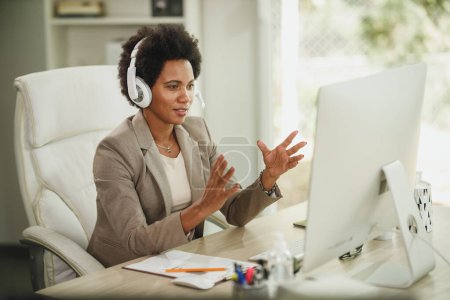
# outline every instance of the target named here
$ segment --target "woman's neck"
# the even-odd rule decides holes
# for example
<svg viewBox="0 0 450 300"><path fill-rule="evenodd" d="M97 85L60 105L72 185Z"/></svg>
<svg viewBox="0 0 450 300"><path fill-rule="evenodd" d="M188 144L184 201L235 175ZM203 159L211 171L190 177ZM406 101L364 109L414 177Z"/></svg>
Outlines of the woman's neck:
<svg viewBox="0 0 450 300"><path fill-rule="evenodd" d="M154 116L151 112L149 113L144 109L143 114L149 127L151 133L156 143L162 145L173 143L174 139L175 139L173 134L174 130L174 125L166 123L159 119Z"/></svg>

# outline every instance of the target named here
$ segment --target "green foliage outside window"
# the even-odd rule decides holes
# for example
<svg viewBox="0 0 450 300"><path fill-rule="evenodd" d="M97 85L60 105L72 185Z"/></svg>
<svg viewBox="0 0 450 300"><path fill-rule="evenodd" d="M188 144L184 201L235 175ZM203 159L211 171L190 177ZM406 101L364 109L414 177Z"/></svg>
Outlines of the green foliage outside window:
<svg viewBox="0 0 450 300"><path fill-rule="evenodd" d="M416 61L421 59L424 54L429 53L449 52L450 46L450 1L446 0L385 0L381 1L377 1L376 9L369 8L361 17L361 32L363 39L367 42L370 47L366 48L368 53L372 57L381 59L387 64L398 64L404 62Z"/></svg>

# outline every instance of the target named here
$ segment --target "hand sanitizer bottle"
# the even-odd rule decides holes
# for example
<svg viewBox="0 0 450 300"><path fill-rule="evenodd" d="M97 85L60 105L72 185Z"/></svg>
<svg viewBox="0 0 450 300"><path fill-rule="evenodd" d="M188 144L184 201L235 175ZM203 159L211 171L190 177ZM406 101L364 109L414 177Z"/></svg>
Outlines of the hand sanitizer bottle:
<svg viewBox="0 0 450 300"><path fill-rule="evenodd" d="M268 265L270 273L269 278L269 294L274 297L279 285L284 283L294 278L293 263L293 258L287 246L287 244L281 232L277 232L275 235L275 241L274 246L272 250L269 255L269 263Z"/></svg>

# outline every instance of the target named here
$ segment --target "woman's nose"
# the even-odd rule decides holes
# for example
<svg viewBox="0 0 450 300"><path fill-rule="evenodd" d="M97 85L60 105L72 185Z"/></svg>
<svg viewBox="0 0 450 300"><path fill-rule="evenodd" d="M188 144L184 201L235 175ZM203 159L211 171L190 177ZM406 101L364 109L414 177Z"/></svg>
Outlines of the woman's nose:
<svg viewBox="0 0 450 300"><path fill-rule="evenodd" d="M184 102L191 102L194 95L193 91L189 90L190 89L183 88L180 95L179 99Z"/></svg>

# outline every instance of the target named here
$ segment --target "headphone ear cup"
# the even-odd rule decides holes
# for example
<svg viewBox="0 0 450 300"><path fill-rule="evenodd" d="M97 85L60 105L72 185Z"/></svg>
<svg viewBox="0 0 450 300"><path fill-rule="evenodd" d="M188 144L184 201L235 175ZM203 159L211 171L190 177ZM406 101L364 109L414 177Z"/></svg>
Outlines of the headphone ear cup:
<svg viewBox="0 0 450 300"><path fill-rule="evenodd" d="M151 102L152 98L152 94L151 90L147 84L140 77L136 76L136 88L138 93L138 97L136 99L132 99L133 102L137 105L142 108L145 108L149 106Z"/></svg>

